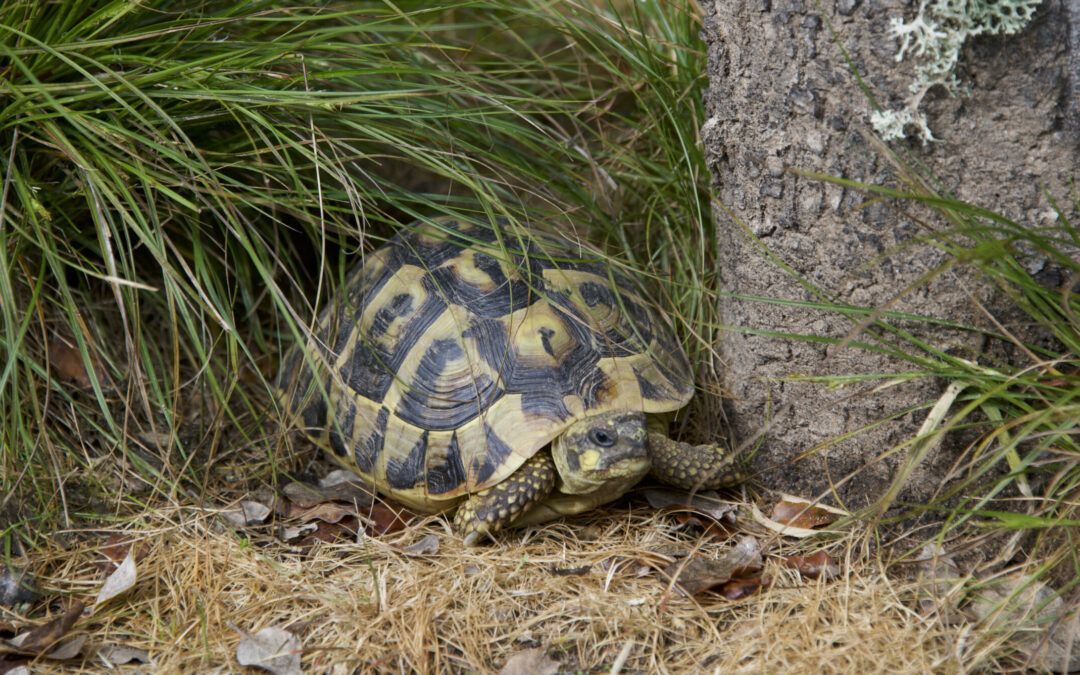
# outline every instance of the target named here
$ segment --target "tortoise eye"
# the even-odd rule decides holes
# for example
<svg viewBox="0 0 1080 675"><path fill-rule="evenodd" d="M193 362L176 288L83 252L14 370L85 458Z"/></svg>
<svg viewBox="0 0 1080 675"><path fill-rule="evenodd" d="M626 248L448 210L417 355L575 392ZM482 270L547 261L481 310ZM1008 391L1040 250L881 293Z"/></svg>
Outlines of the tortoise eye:
<svg viewBox="0 0 1080 675"><path fill-rule="evenodd" d="M592 429L589 434L589 438L592 443L598 446L607 447L614 445L615 441L615 437L607 431L603 429Z"/></svg>

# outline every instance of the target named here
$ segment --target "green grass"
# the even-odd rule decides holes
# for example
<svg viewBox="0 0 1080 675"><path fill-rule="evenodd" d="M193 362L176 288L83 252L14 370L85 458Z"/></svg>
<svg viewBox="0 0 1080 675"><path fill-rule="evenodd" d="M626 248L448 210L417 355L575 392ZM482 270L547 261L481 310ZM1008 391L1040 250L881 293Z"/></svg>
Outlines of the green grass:
<svg viewBox="0 0 1080 675"><path fill-rule="evenodd" d="M692 3L631 3L619 9L590 3L508 2L291 4L275 2L29 3L0 0L0 150L3 178L0 236L0 345L6 357L0 373L0 492L11 523L33 515L39 528L116 510L121 502L158 496L208 499L211 474L248 475L274 469L280 459L268 382L278 357L337 288L350 264L404 223L449 212L525 220L531 213L574 224L617 262L655 277L666 309L680 314L682 331L711 337L715 247L701 144L703 62ZM92 384L83 390L58 380L48 345L58 340L78 349Z"/></svg>
<svg viewBox="0 0 1080 675"><path fill-rule="evenodd" d="M708 386L711 343L717 338L715 238L699 129L703 120L704 57L693 3L484 2L296 5L266 2L64 3L63 7L0 0L0 158L3 162L0 239L0 344L6 357L0 373L0 509L12 528L31 515L45 526L165 498L212 499L211 479L271 476L282 459L269 385L279 354L297 339L357 258L405 223L446 213L573 222L616 263L654 279ZM1023 527L1069 537L1074 508L1079 345L1077 294L1044 287L1027 273L1020 256L1038 250L1076 280L1080 266L1069 252L1080 236L1061 210L1056 226L1038 231L950 197L910 159L881 147L894 162L901 187L893 190L820 176L898 205L914 200L934 210L943 227L922 240L951 254L949 265L972 265L1057 341L1035 345L1001 331L985 331L989 339L1011 343L1024 358L1007 364L984 353L952 354L921 341L899 327L906 321L932 321L880 308L851 307L804 280L817 299L808 305L840 312L851 320L850 345L887 352L914 367L910 373L850 374L850 378L939 377L963 385L940 424L890 452L907 452L909 469L944 433L964 427L981 433L964 474L940 500L965 495L945 513L945 530ZM54 341L67 341L90 364L91 387L79 389L58 380L47 356ZM990 500L1012 484L1029 500L1017 516L990 507ZM907 514L944 508L936 504L908 506ZM825 340L773 332L778 339ZM892 505L890 494L866 516Z"/></svg>

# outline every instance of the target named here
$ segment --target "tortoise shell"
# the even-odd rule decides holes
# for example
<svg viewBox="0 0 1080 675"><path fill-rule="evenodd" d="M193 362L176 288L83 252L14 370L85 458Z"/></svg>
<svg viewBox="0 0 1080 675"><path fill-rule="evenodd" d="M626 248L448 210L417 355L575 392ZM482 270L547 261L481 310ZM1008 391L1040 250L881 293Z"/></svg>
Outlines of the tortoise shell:
<svg viewBox="0 0 1080 675"><path fill-rule="evenodd" d="M295 347L283 360L279 383L283 405L310 438L381 491L417 509L435 511L450 507L467 494L498 484L574 422L589 414L620 410L666 412L685 406L694 389L686 354L628 277L564 239L511 229L501 218L494 225L442 219L405 228L348 273L342 293L322 312L308 345Z"/></svg>

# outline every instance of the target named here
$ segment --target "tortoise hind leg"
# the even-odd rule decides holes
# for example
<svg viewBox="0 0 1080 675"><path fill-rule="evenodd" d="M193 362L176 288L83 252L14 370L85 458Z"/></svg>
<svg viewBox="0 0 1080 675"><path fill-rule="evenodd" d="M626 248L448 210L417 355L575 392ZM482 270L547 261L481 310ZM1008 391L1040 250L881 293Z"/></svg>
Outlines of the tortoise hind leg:
<svg viewBox="0 0 1080 675"><path fill-rule="evenodd" d="M454 526L463 536L465 546L477 545L483 535L496 531L512 523L517 517L545 499L553 490L556 479L556 470L554 462L548 450L538 453L528 460L507 479L488 489L475 493L459 506L454 517Z"/></svg>
<svg viewBox="0 0 1080 675"><path fill-rule="evenodd" d="M692 445L667 438L663 433L649 432L650 453L652 460L651 474L662 482L682 489L693 490L709 490L745 481L747 476L736 464L735 453L718 444Z"/></svg>

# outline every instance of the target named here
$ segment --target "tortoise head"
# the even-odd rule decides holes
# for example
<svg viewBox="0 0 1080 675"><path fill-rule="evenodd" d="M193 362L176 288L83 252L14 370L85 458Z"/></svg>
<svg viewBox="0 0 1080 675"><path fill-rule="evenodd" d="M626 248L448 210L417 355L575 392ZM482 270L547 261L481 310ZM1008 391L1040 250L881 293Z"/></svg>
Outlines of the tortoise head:
<svg viewBox="0 0 1080 675"><path fill-rule="evenodd" d="M600 490L611 491L613 498L626 491L648 473L651 465L645 414L640 412L616 411L602 413L582 418L565 430L552 444L552 454L561 479L559 489L566 494L590 494Z"/></svg>

